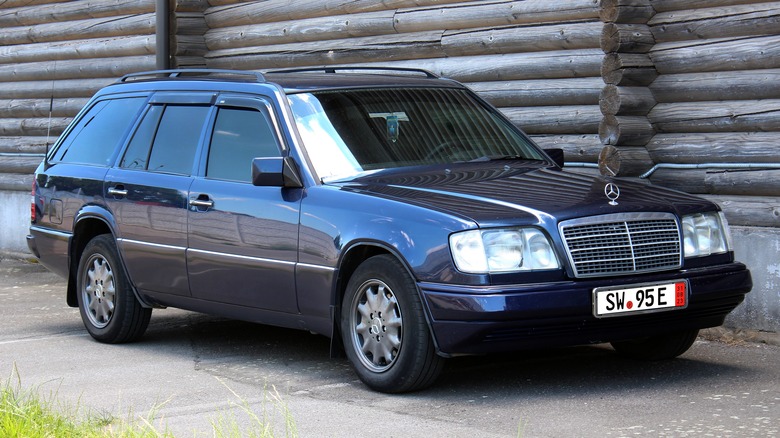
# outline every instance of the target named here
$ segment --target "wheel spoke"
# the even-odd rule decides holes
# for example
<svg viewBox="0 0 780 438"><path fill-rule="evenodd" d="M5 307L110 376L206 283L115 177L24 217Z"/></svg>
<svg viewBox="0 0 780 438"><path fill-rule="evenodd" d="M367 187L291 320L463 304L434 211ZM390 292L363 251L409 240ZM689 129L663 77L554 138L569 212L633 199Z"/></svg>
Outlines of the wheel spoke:
<svg viewBox="0 0 780 438"><path fill-rule="evenodd" d="M95 255L86 272L86 279L84 288L82 293L87 309L87 315L89 319L95 327L102 328L109 324L114 312L116 293L114 282L113 272L110 265L106 259L99 255Z"/></svg>
<svg viewBox="0 0 780 438"><path fill-rule="evenodd" d="M390 288L384 283L378 280L372 280L365 283L361 288L362 292L356 298L354 302L353 325L353 335L356 345L360 351L360 359L368 367L376 371L382 371L392 366L400 350L402 339L402 320L396 297Z"/></svg>

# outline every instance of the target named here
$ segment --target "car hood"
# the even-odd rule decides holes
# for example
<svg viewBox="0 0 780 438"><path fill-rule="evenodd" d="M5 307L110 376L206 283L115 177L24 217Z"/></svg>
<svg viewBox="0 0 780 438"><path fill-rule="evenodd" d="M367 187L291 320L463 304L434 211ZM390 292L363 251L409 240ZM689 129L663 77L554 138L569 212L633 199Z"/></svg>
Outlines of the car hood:
<svg viewBox="0 0 780 438"><path fill-rule="evenodd" d="M469 163L447 167L406 169L383 171L338 183L343 189L357 191L374 196L387 198L448 213L472 220L480 226L495 226L538 223L551 223L579 217L628 212L670 212L679 215L716 208L711 202L680 192L655 186L640 180L609 178L565 171L536 164L512 165L489 163L478 165ZM620 195L612 201L604 192L608 183L616 185Z"/></svg>

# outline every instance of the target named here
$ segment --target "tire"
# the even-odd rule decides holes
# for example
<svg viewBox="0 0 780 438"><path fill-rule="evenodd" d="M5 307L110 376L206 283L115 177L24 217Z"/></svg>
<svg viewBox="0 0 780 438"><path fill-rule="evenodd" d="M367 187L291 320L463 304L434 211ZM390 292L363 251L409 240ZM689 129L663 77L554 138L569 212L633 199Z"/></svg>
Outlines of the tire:
<svg viewBox="0 0 780 438"><path fill-rule="evenodd" d="M635 340L623 341L616 341L611 343L612 347L621 355L635 359L651 361L667 360L676 358L686 352L694 343L698 335L699 329L692 329Z"/></svg>
<svg viewBox="0 0 780 438"><path fill-rule="evenodd" d="M132 289L129 281L119 260L116 244L111 235L100 235L93 238L86 246L80 258L77 274L77 299L82 320L89 334L96 340L106 343L122 343L134 341L142 336L149 324L152 309L142 307Z"/></svg>
<svg viewBox="0 0 780 438"><path fill-rule="evenodd" d="M437 379L444 365L444 359L436 354L434 343L428 328L420 298L415 283L403 265L394 257L387 255L379 255L364 261L356 270L350 279L342 302L340 326L346 354L361 381L374 390L389 393L399 393L419 390L429 386Z"/></svg>

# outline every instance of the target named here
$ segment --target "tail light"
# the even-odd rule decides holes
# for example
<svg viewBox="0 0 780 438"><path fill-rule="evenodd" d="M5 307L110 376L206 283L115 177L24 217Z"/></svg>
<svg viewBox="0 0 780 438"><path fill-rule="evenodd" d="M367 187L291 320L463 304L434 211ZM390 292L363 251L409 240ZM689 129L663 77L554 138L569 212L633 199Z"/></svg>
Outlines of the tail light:
<svg viewBox="0 0 780 438"><path fill-rule="evenodd" d="M37 193L37 181L34 177L33 179L31 197L31 209L30 213L31 223L36 223L37 219L36 197Z"/></svg>

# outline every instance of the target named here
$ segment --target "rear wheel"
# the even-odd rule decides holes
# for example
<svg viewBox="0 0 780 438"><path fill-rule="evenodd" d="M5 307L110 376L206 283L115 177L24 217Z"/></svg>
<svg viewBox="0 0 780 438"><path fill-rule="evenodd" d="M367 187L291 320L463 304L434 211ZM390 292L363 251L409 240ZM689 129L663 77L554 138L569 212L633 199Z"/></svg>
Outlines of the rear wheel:
<svg viewBox="0 0 780 438"><path fill-rule="evenodd" d="M672 359L681 355L687 351L694 343L698 335L699 329L692 329L668 334L633 340L625 341L617 341L610 343L619 354L636 359L654 361Z"/></svg>
<svg viewBox="0 0 780 438"><path fill-rule="evenodd" d="M152 310L141 306L131 288L130 283L119 260L116 245L111 235L99 235L91 240L86 246L81 256L77 273L77 296L81 317L88 332L96 340L107 343L120 343L134 341L142 336L149 323Z"/></svg>
<svg viewBox="0 0 780 438"><path fill-rule="evenodd" d="M341 322L341 331L347 355L360 379L368 386L377 391L396 393L418 390L431 385L442 371L444 359L436 355L434 344L426 323L421 302L414 282L402 264L394 256L380 255L368 259L359 266L350 280L342 303Z"/></svg>

